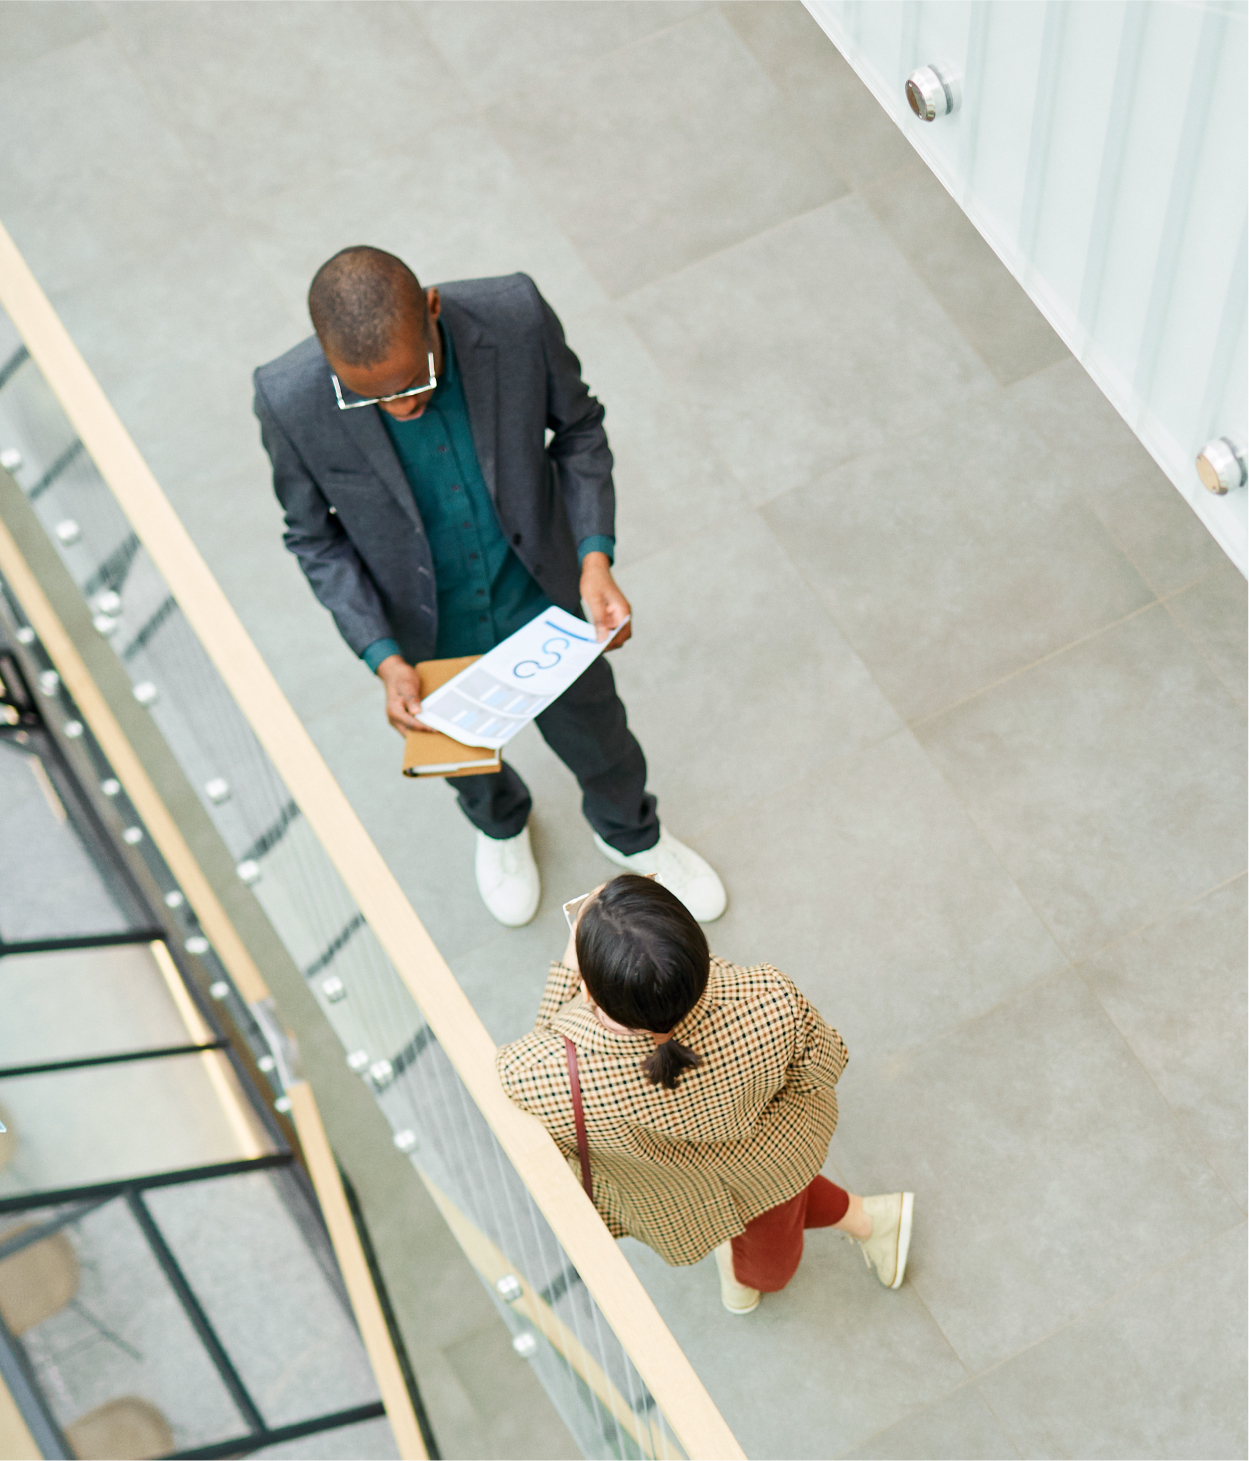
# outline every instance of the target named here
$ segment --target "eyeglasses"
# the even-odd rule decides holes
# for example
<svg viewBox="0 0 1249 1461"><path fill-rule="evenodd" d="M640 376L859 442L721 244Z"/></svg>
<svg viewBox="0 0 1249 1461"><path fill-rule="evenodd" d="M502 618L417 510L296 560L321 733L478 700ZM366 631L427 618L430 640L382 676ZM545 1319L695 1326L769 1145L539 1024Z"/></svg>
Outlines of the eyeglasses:
<svg viewBox="0 0 1249 1461"><path fill-rule="evenodd" d="M376 405L405 398L433 392L437 386L432 349L427 355L429 379L428 383L387 396L349 401L345 400L337 374L330 371L339 410L347 410Z"/></svg>

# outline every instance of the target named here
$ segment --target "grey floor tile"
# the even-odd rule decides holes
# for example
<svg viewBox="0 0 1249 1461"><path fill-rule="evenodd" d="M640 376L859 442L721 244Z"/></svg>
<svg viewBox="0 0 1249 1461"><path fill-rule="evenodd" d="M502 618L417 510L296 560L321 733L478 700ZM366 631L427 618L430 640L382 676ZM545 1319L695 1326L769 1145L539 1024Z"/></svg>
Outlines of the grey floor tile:
<svg viewBox="0 0 1249 1461"><path fill-rule="evenodd" d="M583 0L573 7L559 0L517 4L512 0L487 0L472 4L448 3L444 0L427 0L417 6L423 25L464 88L479 106L491 103L542 78L577 73L600 58L683 21L705 7L696 0L636 0L624 5L611 0Z"/></svg>
<svg viewBox="0 0 1249 1461"><path fill-rule="evenodd" d="M176 239L209 223L217 206L173 133L158 115L109 33L99 33L48 53L11 75L0 92L0 133L7 143L0 152L0 210L7 228L46 291L53 293L94 280L101 273L162 251Z"/></svg>
<svg viewBox="0 0 1249 1461"><path fill-rule="evenodd" d="M856 1069L891 1062L902 1050L982 1012L1066 963L1062 954L913 738L906 730L743 809L707 830L700 843L733 891L729 912L707 932L715 951L742 964L772 962L792 977L844 1036Z"/></svg>
<svg viewBox="0 0 1249 1461"><path fill-rule="evenodd" d="M1244 717L1160 604L1014 677L917 728L917 735L1068 956L1080 958L1245 870L1242 778Z"/></svg>
<svg viewBox="0 0 1249 1461"><path fill-rule="evenodd" d="M1162 1092L1196 1146L1207 1157L1242 1207L1249 1206L1244 1072L1246 1063L1246 932L1245 879L1241 877L1076 966Z"/></svg>
<svg viewBox="0 0 1249 1461"><path fill-rule="evenodd" d="M30 61L103 30L107 24L96 6L87 0L64 0L57 4L48 4L43 0L8 0L0 10L0 75L8 74Z"/></svg>
<svg viewBox="0 0 1249 1461"><path fill-rule="evenodd" d="M931 1403L965 1380L967 1374L917 1295L906 1283L896 1292L885 1291L868 1271L857 1247L830 1231L808 1232L801 1267L785 1291L764 1296L759 1309L746 1318L730 1316L722 1309L713 1258L689 1268L668 1268L657 1255L631 1239L623 1241L624 1250L748 1456L761 1458L824 1458L841 1454L917 1407Z"/></svg>
<svg viewBox="0 0 1249 1461"><path fill-rule="evenodd" d="M789 222L634 294L625 302L625 312L674 389L695 409L710 439L755 503L766 501L898 436L910 436L934 424L973 395L991 388L992 376L958 333L861 201L850 196Z"/></svg>
<svg viewBox="0 0 1249 1461"><path fill-rule="evenodd" d="M195 533L204 519L231 518L238 507L220 492L229 479L273 502L269 469L252 409L251 371L301 338L262 270L256 265L228 221L222 220L188 234L145 260L98 272L90 282L56 296L58 310L155 475Z"/></svg>
<svg viewBox="0 0 1249 1461"><path fill-rule="evenodd" d="M451 120L423 133L419 158L402 149L359 161L338 171L251 204L238 214L238 228L282 295L290 316L308 333L307 290L317 267L339 249L363 241L404 257L424 284L525 271L532 275L557 312L566 315L601 305L607 297L548 212L480 119Z"/></svg>
<svg viewBox="0 0 1249 1461"><path fill-rule="evenodd" d="M1158 1090L1083 982L1069 971L1043 980L1006 1003L902 1060L857 1073L852 1060L839 1087L841 1118L831 1153L852 1189L867 1193L908 1187L917 1195L908 1279L972 1375L1000 1362L1243 1216L1203 1157L1196 1153Z"/></svg>
<svg viewBox="0 0 1249 1461"><path fill-rule="evenodd" d="M651 786L660 798L660 815L682 838L724 815L726 787L740 788L752 802L900 728L897 717L863 667L754 513L740 513L700 536L695 545L681 545L623 570L619 579L634 612L634 638L612 661L633 728L648 758Z"/></svg>
<svg viewBox="0 0 1249 1461"><path fill-rule="evenodd" d="M1245 1342L1246 1232L1242 1223L1212 1238L1185 1257L981 1379L982 1392L1026 1457L1236 1458L1246 1455Z"/></svg>
<svg viewBox="0 0 1249 1461"><path fill-rule="evenodd" d="M408 7L385 0L365 6L317 5L314 11L290 0L244 0L225 8L203 0L172 6L123 0L104 7L114 34L151 95L204 174L234 206L332 174L409 139L418 139L446 118L467 112L470 104Z"/></svg>
<svg viewBox="0 0 1249 1461"><path fill-rule="evenodd" d="M586 381L607 410L607 431L615 460L614 477L617 492L616 561L622 567L685 541L696 554L698 535L747 506L746 493L718 456L696 417L671 391L662 373L615 305L564 322L569 342L580 356Z"/></svg>
<svg viewBox="0 0 1249 1461"><path fill-rule="evenodd" d="M854 188L862 188L912 163L916 154L906 138L827 37L800 0L729 0L720 8L777 85L808 140L828 157L839 175Z"/></svg>
<svg viewBox="0 0 1249 1461"><path fill-rule="evenodd" d="M919 156L913 155L906 168L863 190L861 195L895 244L919 274L961 334L976 351L1000 384L1008 384L1070 357L1066 346L953 198Z"/></svg>
<svg viewBox="0 0 1249 1461"><path fill-rule="evenodd" d="M713 9L660 34L495 104L486 113L494 130L610 294L617 296L843 194L845 187L828 163L804 140L775 87L722 16Z"/></svg>
<svg viewBox="0 0 1249 1461"><path fill-rule="evenodd" d="M1204 579L1167 601L1168 611L1201 652L1232 695L1243 708L1249 695L1249 598L1245 579L1231 562L1225 560Z"/></svg>
<svg viewBox="0 0 1249 1461"><path fill-rule="evenodd" d="M762 515L903 717L915 720L958 702L989 684L1149 603L1153 593L1088 508L1063 467L1008 399L994 391L903 442L884 447L764 506Z"/></svg>
<svg viewBox="0 0 1249 1461"><path fill-rule="evenodd" d="M970 1461L973 1457L991 1461L1018 1456L1018 1451L974 1385L964 1385L933 1405L898 1422L848 1455L868 1461L931 1461L935 1458L949 1458L953 1461Z"/></svg>
<svg viewBox="0 0 1249 1461"><path fill-rule="evenodd" d="M1191 583L1226 561L1222 550L1077 360L1067 359L1015 384L1010 392L1054 453L1068 467L1072 478L1106 526L1158 594L1166 594Z"/></svg>

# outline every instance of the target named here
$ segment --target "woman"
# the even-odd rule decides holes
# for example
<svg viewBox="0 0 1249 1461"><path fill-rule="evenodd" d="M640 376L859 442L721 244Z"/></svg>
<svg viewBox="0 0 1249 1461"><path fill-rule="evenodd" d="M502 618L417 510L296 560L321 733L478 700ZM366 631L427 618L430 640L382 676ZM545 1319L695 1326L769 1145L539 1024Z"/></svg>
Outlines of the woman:
<svg viewBox="0 0 1249 1461"><path fill-rule="evenodd" d="M671 1264L692 1264L715 1250L725 1308L740 1315L757 1308L761 1293L781 1290L798 1269L805 1227L833 1227L859 1242L869 1266L888 1289L902 1283L910 1240L912 1194L902 1193L859 1198L819 1175L838 1116L834 1088L847 1060L845 1045L790 980L768 964L745 969L710 956L702 929L680 901L657 881L622 874L595 891L583 904L563 960L552 965L534 1031L498 1051L497 1072L511 1099L540 1119L573 1165L580 1159L570 1080L579 1080L595 1206L613 1234L643 1240Z"/></svg>

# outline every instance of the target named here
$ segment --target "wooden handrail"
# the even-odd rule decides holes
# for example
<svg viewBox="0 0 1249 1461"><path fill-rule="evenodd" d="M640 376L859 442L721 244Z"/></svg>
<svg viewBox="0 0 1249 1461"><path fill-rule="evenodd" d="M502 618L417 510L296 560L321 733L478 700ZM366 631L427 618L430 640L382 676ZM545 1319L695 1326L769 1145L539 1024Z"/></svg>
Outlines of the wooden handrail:
<svg viewBox="0 0 1249 1461"><path fill-rule="evenodd" d="M494 1043L335 779L9 235L0 225L0 302L203 646L488 1123L691 1459L745 1457L689 1361L545 1129L509 1101L495 1076Z"/></svg>
<svg viewBox="0 0 1249 1461"><path fill-rule="evenodd" d="M42 1454L31 1433L11 1392L0 1378L0 1456L9 1461L41 1461Z"/></svg>
<svg viewBox="0 0 1249 1461"><path fill-rule="evenodd" d="M286 1088L293 1119L354 1312L400 1454L404 1461L427 1461L428 1453L391 1339L339 1173L310 1085L303 1079Z"/></svg>

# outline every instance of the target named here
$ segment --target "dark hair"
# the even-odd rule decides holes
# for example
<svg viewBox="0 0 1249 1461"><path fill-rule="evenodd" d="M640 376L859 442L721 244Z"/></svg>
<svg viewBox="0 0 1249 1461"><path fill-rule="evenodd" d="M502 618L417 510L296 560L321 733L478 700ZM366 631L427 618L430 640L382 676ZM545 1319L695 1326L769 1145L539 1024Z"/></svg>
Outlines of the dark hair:
<svg viewBox="0 0 1249 1461"><path fill-rule="evenodd" d="M319 268L309 288L308 305L314 329L324 349L348 365L371 365L386 358L397 330L410 318L424 319L425 300L417 277L403 261L383 250L361 245L342 249Z"/></svg>
<svg viewBox="0 0 1249 1461"><path fill-rule="evenodd" d="M592 999L609 1018L630 1029L668 1034L694 1007L706 989L711 958L702 929L681 901L660 883L631 873L612 878L585 908L576 929L576 952L580 971ZM671 1038L640 1063L649 1082L674 1090L681 1071L699 1064L702 1056Z"/></svg>

